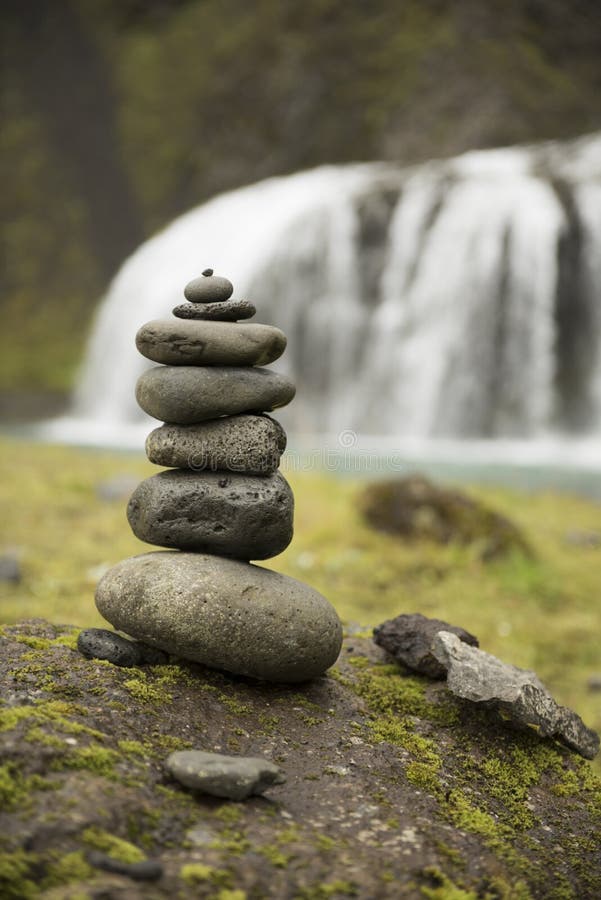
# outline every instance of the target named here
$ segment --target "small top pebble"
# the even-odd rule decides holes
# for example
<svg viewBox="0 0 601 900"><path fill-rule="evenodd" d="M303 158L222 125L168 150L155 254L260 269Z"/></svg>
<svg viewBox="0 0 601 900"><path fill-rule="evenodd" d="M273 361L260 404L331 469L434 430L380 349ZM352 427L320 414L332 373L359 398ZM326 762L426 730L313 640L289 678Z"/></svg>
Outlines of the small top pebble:
<svg viewBox="0 0 601 900"><path fill-rule="evenodd" d="M187 284L184 290L184 294L187 300L196 303L210 303L227 301L233 295L233 285L229 280L223 277L214 275L212 269L205 269L200 277L194 279Z"/></svg>

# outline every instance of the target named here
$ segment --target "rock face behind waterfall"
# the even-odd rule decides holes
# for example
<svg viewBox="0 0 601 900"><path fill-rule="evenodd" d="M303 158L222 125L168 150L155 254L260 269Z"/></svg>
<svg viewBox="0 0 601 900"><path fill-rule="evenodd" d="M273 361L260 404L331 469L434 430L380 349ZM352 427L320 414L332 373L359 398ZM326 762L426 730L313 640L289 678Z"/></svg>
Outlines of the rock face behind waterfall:
<svg viewBox="0 0 601 900"><path fill-rule="evenodd" d="M101 308L77 396L75 414L115 427L140 420L131 393L144 364L133 348L134 332L149 318L165 315L179 300L180 285L194 274L199 249L218 266L226 264L244 299L248 294L261 309L263 318L287 332L292 350L279 369L298 381L301 396L284 424L298 432L335 432L345 429L377 434L428 437L537 437L550 431L596 433L601 423L598 295L601 287L601 136L566 143L477 152L404 170L381 164L324 168L283 178L273 179L221 196L183 216L137 250L118 273Z"/></svg>

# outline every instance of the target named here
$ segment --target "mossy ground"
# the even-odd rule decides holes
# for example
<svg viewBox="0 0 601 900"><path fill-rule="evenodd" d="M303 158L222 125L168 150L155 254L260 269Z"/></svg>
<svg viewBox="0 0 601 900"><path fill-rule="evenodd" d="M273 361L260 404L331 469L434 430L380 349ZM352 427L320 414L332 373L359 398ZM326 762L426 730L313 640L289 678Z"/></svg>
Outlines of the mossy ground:
<svg viewBox="0 0 601 900"><path fill-rule="evenodd" d="M493 488L472 488L471 493L514 521L522 530L537 556L534 560L517 555L491 563L482 563L475 548L417 542L407 545L393 537L373 531L361 521L356 502L360 484L315 473L290 471L283 465L296 496L295 537L288 550L264 564L311 583L332 601L344 621L370 626L399 613L416 611L461 625L477 635L483 648L514 664L534 669L559 700L575 709L591 727L601 731L601 694L587 691L588 678L601 671L598 636L601 632L601 548L567 542L569 532L601 532L601 504L578 497L549 493L525 493ZM0 527L0 546L21 548L23 579L20 585L0 585L1 619L7 623L34 616L85 626L103 624L93 602L94 586L104 567L150 548L134 537L125 519L125 497L108 502L97 499L97 484L118 475L148 476L157 470L137 454L118 454L36 445L3 439L0 443L0 507L5 510ZM138 698L146 689L141 683L131 688Z"/></svg>

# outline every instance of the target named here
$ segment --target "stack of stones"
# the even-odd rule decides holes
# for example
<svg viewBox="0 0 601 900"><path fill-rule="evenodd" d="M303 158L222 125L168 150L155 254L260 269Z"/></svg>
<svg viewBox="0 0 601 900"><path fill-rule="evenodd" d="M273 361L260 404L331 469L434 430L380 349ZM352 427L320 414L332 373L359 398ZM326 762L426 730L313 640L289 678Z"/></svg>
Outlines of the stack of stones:
<svg viewBox="0 0 601 900"><path fill-rule="evenodd" d="M296 390L289 378L261 367L279 358L287 345L285 335L276 327L240 322L256 314L253 304L232 298L232 283L208 270L184 288L188 302L173 309L174 318L151 321L140 328L135 341L141 354L159 365L142 374L135 391L140 408L165 424L150 433L145 448L151 462L171 468L144 480L133 493L128 506L128 520L137 538L170 549L127 559L110 569L97 587L96 603L101 613L114 627L151 646L215 668L272 681L298 682L320 675L336 660L342 642L339 618L329 602L306 584L250 563L275 556L289 545L293 531L293 494L278 468L286 443L285 431L267 412L291 402Z"/></svg>

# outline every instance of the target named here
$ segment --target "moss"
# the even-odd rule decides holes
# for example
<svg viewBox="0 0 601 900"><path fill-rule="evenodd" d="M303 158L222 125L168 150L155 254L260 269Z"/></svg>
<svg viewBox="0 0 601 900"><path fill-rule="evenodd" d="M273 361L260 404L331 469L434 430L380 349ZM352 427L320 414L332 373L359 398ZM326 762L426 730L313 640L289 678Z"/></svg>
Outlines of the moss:
<svg viewBox="0 0 601 900"><path fill-rule="evenodd" d="M130 678L123 682L123 685L136 700L145 704L160 705L167 703L172 699L170 694L164 686L164 682L159 679L155 682L151 682L145 672L140 671L135 677Z"/></svg>
<svg viewBox="0 0 601 900"><path fill-rule="evenodd" d="M190 863L181 867L179 874L181 879L189 886L192 887L207 882L214 887L229 888L231 884L231 875L227 870L218 869L202 863Z"/></svg>
<svg viewBox="0 0 601 900"><path fill-rule="evenodd" d="M68 734L86 734L102 741L106 736L102 733L66 716L85 715L84 709L70 702L62 700L47 700L31 705L0 709L0 731L11 731L16 729L21 722L32 719L39 723L49 724Z"/></svg>
<svg viewBox="0 0 601 900"><path fill-rule="evenodd" d="M430 793L435 795L440 792L440 784L439 779L436 773L439 767L431 763L411 762L407 767L405 773L408 781L414 785Z"/></svg>
<svg viewBox="0 0 601 900"><path fill-rule="evenodd" d="M216 896L216 900L247 900L247 893L240 889L232 889L224 888L219 891Z"/></svg>
<svg viewBox="0 0 601 900"><path fill-rule="evenodd" d="M118 741L118 749L128 756L144 756L147 752L145 745L136 740L123 739Z"/></svg>
<svg viewBox="0 0 601 900"><path fill-rule="evenodd" d="M57 787L55 783L36 774L25 776L20 772L15 764L11 762L0 765L0 809L13 809L26 803L32 792L39 790L51 790Z"/></svg>
<svg viewBox="0 0 601 900"><path fill-rule="evenodd" d="M251 847L251 843L246 837L244 833L231 828L227 828L222 831L218 837L211 842L210 847L223 852L228 855L240 856L247 852Z"/></svg>
<svg viewBox="0 0 601 900"><path fill-rule="evenodd" d="M0 896L5 900L29 900L38 896L39 889L34 880L32 871L38 860L37 856L22 850L18 850L12 853L0 853Z"/></svg>
<svg viewBox="0 0 601 900"><path fill-rule="evenodd" d="M46 873L41 886L46 889L72 882L85 881L93 876L94 870L87 864L81 851L76 851L61 856L55 860L51 861L46 864Z"/></svg>
<svg viewBox="0 0 601 900"><path fill-rule="evenodd" d="M53 769L67 769L88 770L98 775L111 777L114 773L114 767L118 759L116 751L93 744L82 748L74 748L63 758L53 760L51 765Z"/></svg>
<svg viewBox="0 0 601 900"><path fill-rule="evenodd" d="M453 881L434 867L430 867L423 872L433 882L433 886L422 886L420 889L421 896L427 900L479 900L479 896L477 892L464 890L456 885Z"/></svg>
<svg viewBox="0 0 601 900"><path fill-rule="evenodd" d="M338 896L345 897L355 897L359 895L358 889L352 882L340 880L334 880L336 881L326 882L303 889L296 895L295 900L327 900L330 898Z"/></svg>
<svg viewBox="0 0 601 900"><path fill-rule="evenodd" d="M142 861L146 858L143 852L135 845L119 837L94 826L86 829L82 835L82 842L89 847L107 854L115 859L125 863L137 863Z"/></svg>
<svg viewBox="0 0 601 900"><path fill-rule="evenodd" d="M215 810L214 817L229 825L233 825L239 822L244 816L244 812L239 804L225 803L222 806Z"/></svg>
<svg viewBox="0 0 601 900"><path fill-rule="evenodd" d="M264 856L275 868L286 868L292 858L292 856L283 852L279 847L271 845L266 845L257 848L257 852Z"/></svg>

